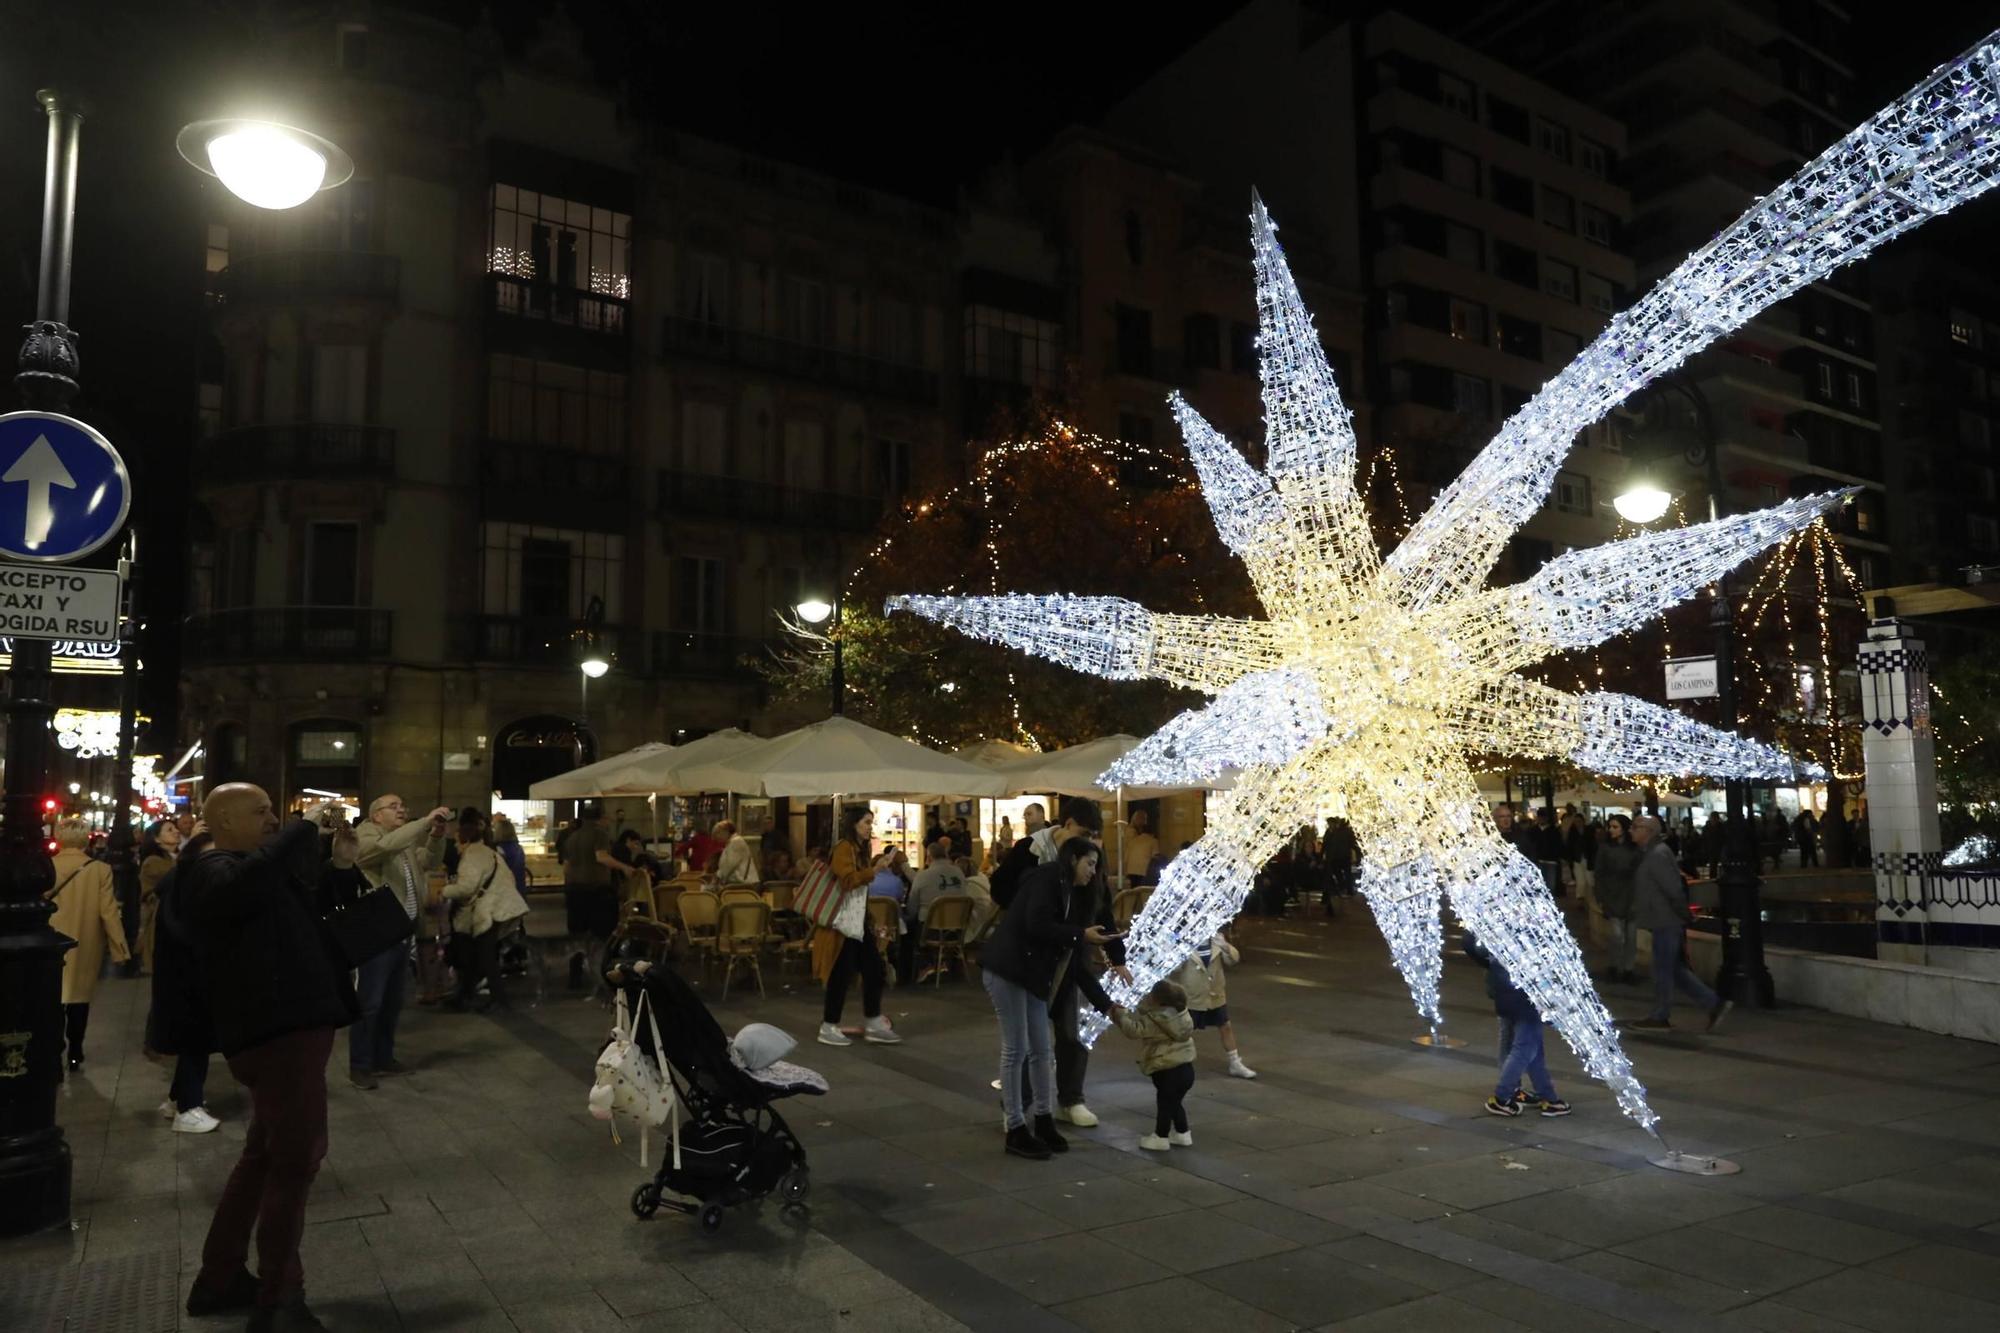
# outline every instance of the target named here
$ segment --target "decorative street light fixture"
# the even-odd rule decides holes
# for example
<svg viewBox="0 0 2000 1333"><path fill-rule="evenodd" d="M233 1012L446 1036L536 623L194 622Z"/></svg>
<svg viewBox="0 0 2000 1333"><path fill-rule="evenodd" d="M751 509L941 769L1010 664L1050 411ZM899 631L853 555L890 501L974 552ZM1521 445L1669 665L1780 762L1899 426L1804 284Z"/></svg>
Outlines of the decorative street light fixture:
<svg viewBox="0 0 2000 1333"><path fill-rule="evenodd" d="M812 625L828 624L827 635L831 639L833 655L831 685L832 715L843 716L845 690L843 645L840 631L841 611L837 584L833 603L817 598L801 601L794 609L801 620Z"/></svg>
<svg viewBox="0 0 2000 1333"><path fill-rule="evenodd" d="M1775 1004L1774 983L1765 961L1761 929L1759 853L1747 816L1747 783L1731 777L1725 781L1725 835L1718 887L1723 931L1721 967L1716 980L1717 992L1733 1000L1741 989L1761 1008ZM1666 418L1666 393L1678 394L1691 408L1694 439L1680 450L1687 464L1706 468L1709 519L1718 519L1725 491L1716 430L1708 401L1699 385L1682 370L1661 377L1634 400L1640 424L1634 433L1642 440L1652 436L1662 442L1660 452L1669 452L1676 428ZM1732 731L1738 726L1734 672L1736 637L1730 578L1725 573L1714 585L1710 616L1716 655L1717 697L1722 727ZM1634 523L1652 522L1665 514L1672 496L1652 483L1640 479L1612 501L1619 515Z"/></svg>
<svg viewBox="0 0 2000 1333"><path fill-rule="evenodd" d="M54 874L41 832L55 709L51 699L51 644L46 640L19 638L13 644L6 703L5 790L0 812L0 1236L27 1234L66 1224L71 1204L72 1154L54 1115L63 1041L60 978L71 940L49 927ZM76 335L68 325L82 110L74 99L47 88L35 96L47 119L47 154L35 313L17 362L16 386L28 409L65 414L79 389ZM303 131L259 122L212 121L186 127L179 140L183 156L251 204L271 209L295 206L352 177L354 163L336 145ZM128 820L133 718L131 687L134 645L124 641L128 683L113 792L97 792L93 805L114 805L121 822ZM131 574L129 558L121 561L120 574Z"/></svg>
<svg viewBox="0 0 2000 1333"><path fill-rule="evenodd" d="M598 679L604 676L610 669L610 663L602 657L594 654L583 659L579 664L582 674L589 679Z"/></svg>

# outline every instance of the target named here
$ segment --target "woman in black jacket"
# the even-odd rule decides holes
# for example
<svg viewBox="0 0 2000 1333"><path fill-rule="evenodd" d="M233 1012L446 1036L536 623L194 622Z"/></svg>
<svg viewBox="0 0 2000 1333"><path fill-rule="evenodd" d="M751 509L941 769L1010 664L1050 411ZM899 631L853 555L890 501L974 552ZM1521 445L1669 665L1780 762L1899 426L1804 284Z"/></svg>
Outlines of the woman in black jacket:
<svg viewBox="0 0 2000 1333"><path fill-rule="evenodd" d="M982 953L983 981L1000 1019L1002 1097L1008 1121L1005 1151L1040 1161L1068 1146L1053 1124L1054 1065L1049 1000L1064 983L1074 983L1100 1012L1109 1013L1112 1005L1085 963L1083 949L1108 944L1114 936L1097 924L1079 926L1072 916L1082 896L1088 894L1102 854L1088 838L1076 837L1064 842L1055 861L1024 874L1013 902ZM1022 1109L1021 1081L1024 1056L1033 1092L1033 1130Z"/></svg>
<svg viewBox="0 0 2000 1333"><path fill-rule="evenodd" d="M177 1058L168 1099L161 1104L160 1113L171 1119L173 1132L206 1134L221 1123L205 1108L205 1081L216 1040L202 985L201 967L176 886L179 864L199 858L210 844L207 832L199 831L188 840L180 859L174 861L154 886L155 929L151 1003L146 1025L146 1044L153 1052Z"/></svg>

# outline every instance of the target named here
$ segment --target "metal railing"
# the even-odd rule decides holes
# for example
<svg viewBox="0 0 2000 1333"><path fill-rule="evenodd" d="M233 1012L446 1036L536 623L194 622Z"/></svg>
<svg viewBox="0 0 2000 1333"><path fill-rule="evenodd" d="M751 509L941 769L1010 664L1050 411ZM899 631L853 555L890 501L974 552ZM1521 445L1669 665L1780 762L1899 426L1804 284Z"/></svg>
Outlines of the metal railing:
<svg viewBox="0 0 2000 1333"><path fill-rule="evenodd" d="M394 300L399 292L400 260L394 255L342 250L302 250L249 254L236 258L216 276L215 302L219 306L323 300L344 298Z"/></svg>
<svg viewBox="0 0 2000 1333"><path fill-rule="evenodd" d="M367 608L324 606L285 606L230 609L191 616L183 623L183 647L188 658L195 661L322 660L374 658L387 655L391 644L392 612Z"/></svg>
<svg viewBox="0 0 2000 1333"><path fill-rule="evenodd" d="M484 486L548 496L577 496L623 503L630 492L633 471L623 459L590 454L574 450L541 445L488 439L483 444L481 481Z"/></svg>
<svg viewBox="0 0 2000 1333"><path fill-rule="evenodd" d="M726 517L749 522L848 532L872 531L885 510L883 497L853 496L718 476L664 471L659 480L659 502L662 512Z"/></svg>
<svg viewBox="0 0 2000 1333"><path fill-rule="evenodd" d="M488 615L472 616L461 625L456 656L474 661L575 668L583 629L580 618ZM614 664L632 670L642 665L637 654L642 642L637 634L623 626L606 626L595 631L597 650L607 653Z"/></svg>
<svg viewBox="0 0 2000 1333"><path fill-rule="evenodd" d="M857 391L919 402L935 402L939 395L939 376L922 367L815 344L809 344L696 319L668 315L662 323L662 347L665 352L696 355L756 369L767 370Z"/></svg>
<svg viewBox="0 0 2000 1333"><path fill-rule="evenodd" d="M629 335L628 317L630 302L624 298L498 273L488 273L490 312L499 316L542 321L608 337L625 338Z"/></svg>
<svg viewBox="0 0 2000 1333"><path fill-rule="evenodd" d="M396 431L386 426L291 423L239 427L200 443L196 451L198 484L291 477L394 476L396 464Z"/></svg>

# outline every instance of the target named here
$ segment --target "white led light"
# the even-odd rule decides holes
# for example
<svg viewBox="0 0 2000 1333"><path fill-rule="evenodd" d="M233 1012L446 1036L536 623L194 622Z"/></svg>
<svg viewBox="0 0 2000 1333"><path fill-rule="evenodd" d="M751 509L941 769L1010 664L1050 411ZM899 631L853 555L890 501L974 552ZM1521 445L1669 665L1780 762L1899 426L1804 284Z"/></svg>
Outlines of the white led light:
<svg viewBox="0 0 2000 1333"><path fill-rule="evenodd" d="M1245 560L1267 619L1160 615L1122 598L1033 595L894 597L889 605L1111 680L1158 679L1215 696L1128 751L1099 786L1181 785L1236 770L1234 789L1211 795L1206 834L1172 861L1126 938L1129 983L1106 977L1113 1000L1129 1006L1237 913L1261 865L1303 825L1330 811L1349 821L1366 856L1359 883L1419 1010L1436 1022L1444 900L1489 949L1630 1117L1650 1129L1656 1121L1539 868L1501 840L1473 779L1470 757L1491 752L1562 758L1605 773L1766 777L1792 782L1815 771L1770 748L1619 694L1567 695L1514 673L1555 653L1603 641L1694 595L1734 565L1811 524L1845 493L1803 497L1764 511L1562 555L1524 584L1488 590L1485 577L1508 539L1542 505L1571 439L1635 390L1801 286L1992 186L2000 152L2000 63L1991 37L1777 188L1626 313L1510 420L1385 561L1377 556L1355 481L1355 436L1261 201L1251 211L1268 466L1261 473L1177 395L1170 400L1222 539ZM1090 1014L1080 1030L1091 1041L1106 1024Z"/></svg>
<svg viewBox="0 0 2000 1333"><path fill-rule="evenodd" d="M269 125L250 125L209 139L206 152L215 174L231 192L252 205L273 211L297 207L318 192L326 177L328 161L323 153L285 130Z"/></svg>
<svg viewBox="0 0 2000 1333"><path fill-rule="evenodd" d="M1653 522L1665 515L1673 496L1658 487L1642 484L1619 494L1613 501L1614 510L1626 521L1641 525Z"/></svg>

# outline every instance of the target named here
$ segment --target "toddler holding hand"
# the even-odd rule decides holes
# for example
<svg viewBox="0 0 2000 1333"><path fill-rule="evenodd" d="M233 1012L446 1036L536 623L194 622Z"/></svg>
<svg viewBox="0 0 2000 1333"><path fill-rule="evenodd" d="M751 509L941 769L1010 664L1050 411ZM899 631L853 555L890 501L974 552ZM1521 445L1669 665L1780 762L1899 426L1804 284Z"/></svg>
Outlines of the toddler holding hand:
<svg viewBox="0 0 2000 1333"><path fill-rule="evenodd" d="M1195 1052L1193 1020L1188 1011L1186 990L1169 978L1159 981L1135 1010L1116 1010L1113 1017L1121 1033L1141 1043L1138 1065L1152 1080L1156 1089L1156 1119L1154 1132L1138 1139L1142 1150L1165 1152L1172 1146L1192 1147L1193 1142L1183 1101L1193 1084Z"/></svg>

